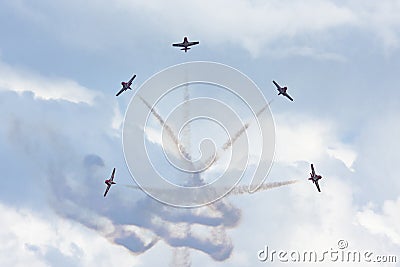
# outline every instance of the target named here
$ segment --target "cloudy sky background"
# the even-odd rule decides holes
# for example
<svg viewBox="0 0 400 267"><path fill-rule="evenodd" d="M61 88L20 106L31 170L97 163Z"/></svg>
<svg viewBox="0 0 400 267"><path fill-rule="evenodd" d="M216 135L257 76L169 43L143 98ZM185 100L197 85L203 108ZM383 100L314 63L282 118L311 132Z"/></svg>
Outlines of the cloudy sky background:
<svg viewBox="0 0 400 267"><path fill-rule="evenodd" d="M78 1L19 1L0 2L0 150L2 177L0 236L0 266L163 266L167 265L218 266L250 266L265 265L257 260L257 251L267 245L272 249L325 251L337 247L338 239L348 240L350 250L369 250L379 255L400 255L400 180L396 168L400 158L400 109L398 71L400 67L400 3L396 1L267 1L217 1L207 4L202 1L100 1L85 3ZM230 65L248 75L260 88L267 99L274 99L271 105L276 127L276 157L268 181L303 180L299 183L250 195L232 196L208 209L182 210L164 207L138 191L120 185L133 183L125 164L121 140L122 120L132 92L114 98L121 82L136 72L135 88L155 73L171 65L194 60L209 60ZM186 35L202 43L186 54L170 46ZM311 161L322 176L320 195L306 179ZM107 198L103 199L104 181L116 165L118 182ZM277 96L271 79L288 86L294 103ZM178 236L186 231L189 224L193 234Z"/></svg>

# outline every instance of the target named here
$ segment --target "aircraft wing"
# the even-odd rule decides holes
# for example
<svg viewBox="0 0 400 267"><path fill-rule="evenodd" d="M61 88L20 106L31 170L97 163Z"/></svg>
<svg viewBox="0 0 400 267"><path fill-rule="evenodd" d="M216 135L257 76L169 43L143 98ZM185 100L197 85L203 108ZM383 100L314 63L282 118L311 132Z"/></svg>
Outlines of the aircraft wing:
<svg viewBox="0 0 400 267"><path fill-rule="evenodd" d="M285 96L292 101L293 101L293 98L286 93L284 93Z"/></svg>
<svg viewBox="0 0 400 267"><path fill-rule="evenodd" d="M115 95L118 96L123 92L126 90L123 88Z"/></svg>
<svg viewBox="0 0 400 267"><path fill-rule="evenodd" d="M114 168L112 173L111 176L110 180L113 181L115 172L115 168Z"/></svg>
<svg viewBox="0 0 400 267"><path fill-rule="evenodd" d="M172 46L181 47L185 47L183 43L176 43L172 44Z"/></svg>
<svg viewBox="0 0 400 267"><path fill-rule="evenodd" d="M312 176L316 175L315 174L315 172L313 164L311 164Z"/></svg>
<svg viewBox="0 0 400 267"><path fill-rule="evenodd" d="M321 192L318 182L317 180L315 183L315 184L319 192Z"/></svg>
<svg viewBox="0 0 400 267"><path fill-rule="evenodd" d="M274 85L276 86L278 90L281 88L278 84L278 83L273 80Z"/></svg>
<svg viewBox="0 0 400 267"><path fill-rule="evenodd" d="M136 73L129 81L128 83L130 87L130 85L131 85L136 76Z"/></svg>
<svg viewBox="0 0 400 267"><path fill-rule="evenodd" d="M197 41L195 42L190 42L189 41L188 46L191 46L199 44L199 42Z"/></svg>
<svg viewBox="0 0 400 267"><path fill-rule="evenodd" d="M110 189L111 185L108 185L104 194L104 196L105 198L107 194Z"/></svg>

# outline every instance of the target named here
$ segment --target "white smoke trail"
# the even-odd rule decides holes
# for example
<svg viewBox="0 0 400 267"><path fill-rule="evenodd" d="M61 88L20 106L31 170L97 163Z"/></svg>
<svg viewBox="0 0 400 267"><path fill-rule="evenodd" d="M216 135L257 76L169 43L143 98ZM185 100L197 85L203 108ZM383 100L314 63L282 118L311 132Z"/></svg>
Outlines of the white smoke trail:
<svg viewBox="0 0 400 267"><path fill-rule="evenodd" d="M275 188L293 184L299 182L299 180L291 180L289 181L278 182L266 183L262 184L258 189L258 190L254 192L254 193L263 191ZM234 187L230 193L228 194L231 195L238 195L249 194L248 189L248 185L242 186Z"/></svg>
<svg viewBox="0 0 400 267"><path fill-rule="evenodd" d="M174 248L172 262L171 260L170 266L173 267L190 267L191 265L190 253L188 248L186 247L176 247L178 248Z"/></svg>
<svg viewBox="0 0 400 267"><path fill-rule="evenodd" d="M185 122L189 121L190 115L190 97L188 87L188 86L186 83L184 90L184 108L183 113L184 111L183 117L183 121ZM183 129L182 134L182 145L188 149L188 151L191 151L191 129L190 124L187 124L185 128Z"/></svg>
<svg viewBox="0 0 400 267"><path fill-rule="evenodd" d="M247 130L250 125L250 123L246 123L234 136L233 138L226 141L222 147L223 151L225 151L234 144L239 137ZM256 117L258 117L269 105L272 101L271 101L260 110L256 113Z"/></svg>
<svg viewBox="0 0 400 267"><path fill-rule="evenodd" d="M273 182L269 183L265 183L260 186L258 190L253 193L265 191L271 189L284 186L293 184L299 182L299 180L288 180L290 181ZM237 186L232 189L229 193L228 195L237 195L250 194L248 191L248 185L243 185L241 186ZM122 185L126 187L138 190L142 190L141 186L124 184ZM160 188L159 190L162 191L166 191ZM146 187L142 189L146 190ZM154 188L151 189L154 190ZM226 189L229 190L229 188Z"/></svg>
<svg viewBox="0 0 400 267"><path fill-rule="evenodd" d="M240 129L238 131L233 137L234 138L229 139L223 144L222 149L222 153L224 152L232 146L240 137L248 128L250 125L250 123L245 123L243 127ZM213 159L209 159L205 162L211 162L209 165L210 168L220 157L221 156L217 154ZM256 113L256 117L257 117L264 112L267 107L272 103L272 99L271 101Z"/></svg>
<svg viewBox="0 0 400 267"><path fill-rule="evenodd" d="M247 130L250 125L250 123L246 123L234 136L233 138L226 141L222 147L223 151L225 151L234 144L239 137ZM261 114L262 114L272 101L271 101L256 113L256 117L257 117Z"/></svg>
<svg viewBox="0 0 400 267"><path fill-rule="evenodd" d="M226 232L227 227L234 227L240 222L240 211L232 206L223 199L205 207L207 212L203 215L197 215L190 211L191 216L181 216L166 212L161 212L157 215L166 220L165 223L158 226L162 229L167 225L172 223L185 221L186 228L179 231L186 236L178 241L173 238L173 231L164 229L159 233L167 243L174 247L172 266L191 266L189 248L199 249L217 260L223 260L229 257L233 248L233 245ZM158 112L150 106L147 101L140 97L143 102L149 109L170 137L187 159L191 159L191 155L186 150L171 127L167 125ZM211 227L211 238L204 241L193 237L190 233L192 224L196 224ZM251 123L246 123L234 136L232 139L227 141L223 147L222 153L232 146L249 127ZM296 181L289 181L285 182L279 182L263 185L259 188L259 192L269 189L294 183ZM239 186L231 191L229 195L241 195L247 193L247 187ZM193 174L193 183L199 185L204 185L204 181L199 173ZM189 125L188 128L183 132L182 141L189 141L186 145L190 144L190 132ZM256 113L257 118L269 106L267 105ZM188 105L184 111L184 120L189 114ZM189 101L189 95L186 87L185 96L185 101ZM141 189L138 186L126 185L128 188ZM219 214L216 218L211 215L213 212ZM215 157L210 166L218 159ZM165 192L165 189L160 188L159 190Z"/></svg>
<svg viewBox="0 0 400 267"><path fill-rule="evenodd" d="M189 153L187 152L185 148L179 141L176 134L174 132L172 128L167 124L165 122L158 112L152 107L150 105L145 99L140 96L139 96L143 103L148 107L151 112L159 122L164 129L166 130L170 137L173 141L176 146L178 147L179 151L184 154L185 158L190 159L191 159L191 157Z"/></svg>

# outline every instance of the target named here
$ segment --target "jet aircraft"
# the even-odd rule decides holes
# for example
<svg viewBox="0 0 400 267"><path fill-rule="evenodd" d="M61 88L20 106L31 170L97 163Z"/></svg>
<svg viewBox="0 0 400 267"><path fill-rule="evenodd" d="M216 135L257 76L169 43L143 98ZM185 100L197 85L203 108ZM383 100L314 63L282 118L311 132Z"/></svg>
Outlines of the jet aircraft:
<svg viewBox="0 0 400 267"><path fill-rule="evenodd" d="M179 50L184 50L186 52L192 48L189 48L189 46L191 46L199 44L199 42L197 41L193 42L189 42L187 37L184 37L183 42L181 43L176 43L172 44L172 46L179 47L184 47Z"/></svg>
<svg viewBox="0 0 400 267"><path fill-rule="evenodd" d="M278 92L279 91L278 95L283 95L285 96L292 101L293 101L293 98L287 94L287 87L285 86L286 87L281 87L277 82L273 81L273 82L277 88Z"/></svg>
<svg viewBox="0 0 400 267"><path fill-rule="evenodd" d="M112 180L114 180L115 170L115 168L114 168L111 175L110 179L105 180L105 183L107 186L106 190L104 194L104 196L105 198L107 194L110 189L110 188L113 184L117 184Z"/></svg>
<svg viewBox="0 0 400 267"><path fill-rule="evenodd" d="M322 176L321 175L317 175L315 172L313 164L311 164L311 168L312 172L310 173L311 177L307 179L310 180L316 185L316 186L319 192L321 192L318 182L318 180L322 179Z"/></svg>
<svg viewBox="0 0 400 267"><path fill-rule="evenodd" d="M136 76L135 74L128 82L121 82L122 88L116 95L117 96L121 95L120 94L128 89L132 90L132 88L130 87L132 83Z"/></svg>

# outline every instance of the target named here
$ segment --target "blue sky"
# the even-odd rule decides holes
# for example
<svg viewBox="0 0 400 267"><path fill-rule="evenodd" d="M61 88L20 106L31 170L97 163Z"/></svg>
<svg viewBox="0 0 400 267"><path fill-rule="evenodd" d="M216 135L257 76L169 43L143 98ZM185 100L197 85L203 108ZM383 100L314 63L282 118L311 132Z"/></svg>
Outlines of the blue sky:
<svg viewBox="0 0 400 267"><path fill-rule="evenodd" d="M0 200L0 235L3 245L0 251L0 266L119 266L254 266L267 264L257 260L257 252L266 245L277 250L312 250L336 248L338 240L346 239L351 250L369 250L378 255L400 255L400 181L396 169L399 160L400 100L398 73L400 66L400 5L398 1L325 0L299 1L234 1L220 0L208 3L201 1L94 1L83 3L79 1L19 1L0 3L0 154L3 178ZM275 122L276 140L275 160L267 181L302 180L295 184L249 195L230 196L209 209L182 210L161 205L141 192L122 185L134 185L125 163L122 147L122 120L133 92L129 91L115 99L121 83L136 72L135 89L158 71L175 64L198 60L209 60L229 65L249 76L258 86L268 100L273 100L271 107ZM311 161L323 176L320 195L306 179ZM200 41L200 45L185 53L171 47L171 43L179 41L186 35L191 39ZM116 166L118 184L103 198L104 180ZM287 87L295 102L277 96L272 79ZM323 266L338 266L326 261Z"/></svg>

